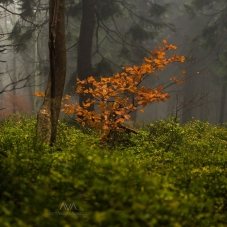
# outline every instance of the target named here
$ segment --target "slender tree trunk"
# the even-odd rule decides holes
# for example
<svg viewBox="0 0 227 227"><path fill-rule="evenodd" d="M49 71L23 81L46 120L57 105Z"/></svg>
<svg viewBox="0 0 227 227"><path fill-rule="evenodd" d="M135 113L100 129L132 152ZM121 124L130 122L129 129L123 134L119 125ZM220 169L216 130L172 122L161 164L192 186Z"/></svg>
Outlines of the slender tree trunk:
<svg viewBox="0 0 227 227"><path fill-rule="evenodd" d="M225 111L226 95L227 88L226 85L223 85L222 87L221 102L219 120L219 124L223 124L224 121Z"/></svg>
<svg viewBox="0 0 227 227"><path fill-rule="evenodd" d="M12 55L13 61L13 74L14 80L17 80L16 67L17 63L16 65L16 56L13 52L13 57ZM12 107L12 112L14 115L17 111L17 108L16 103L12 100L11 99ZM13 92L13 97L16 98L17 98L17 93L16 89L13 89L12 94Z"/></svg>
<svg viewBox="0 0 227 227"><path fill-rule="evenodd" d="M92 47L93 35L95 27L95 10L96 0L82 0L82 17L80 31L78 50L77 70L78 74L78 79L83 80L89 77L89 76L93 76L92 60L91 59ZM86 101L86 99L91 98L87 95L80 95L79 100L79 104L81 105L83 104L81 103ZM91 106L90 110L94 109L94 106Z"/></svg>
<svg viewBox="0 0 227 227"><path fill-rule="evenodd" d="M194 114L193 110L194 108L194 102L191 102L193 98L195 95L195 79L196 78L192 77L185 81L183 89L184 93L183 94L184 97L183 98L184 107L182 108L182 112L181 123L184 124L191 120ZM189 75L192 74L193 74L193 70L194 69L190 68L189 69L187 72Z"/></svg>
<svg viewBox="0 0 227 227"><path fill-rule="evenodd" d="M58 119L60 111L65 81L66 71L66 59L65 24L65 0L49 0L49 45L50 65L50 69L48 81L47 88L45 95L44 102L38 114L37 119L37 139L50 144L53 145L55 141L56 137Z"/></svg>
<svg viewBox="0 0 227 227"><path fill-rule="evenodd" d="M141 0L137 3L139 4L139 8L142 9L138 14L138 15L142 17L144 12L143 11L143 10L146 11L146 8L144 7L147 7L147 1L145 0ZM136 122L138 116L136 115L138 115L138 111L137 110L133 112L132 111L131 117L131 121ZM140 41L137 40L132 43L136 46L140 46L141 45ZM138 22L138 26L139 24L142 28L143 27L142 23L144 22L140 20ZM134 97L132 97L133 103L134 101ZM135 60L136 62L136 57L137 57L139 56L135 56ZM140 58L143 59L143 58L144 57ZM136 50L138 49L137 47ZM134 57L133 55L132 58Z"/></svg>
<svg viewBox="0 0 227 227"><path fill-rule="evenodd" d="M40 87L41 81L41 77L39 67L40 67L39 64L39 60L40 60L38 56L38 50L39 44L38 46L39 40L39 36L38 29L35 33L35 40L36 38L34 45L34 51L35 67L35 91L39 91L39 92L41 91ZM34 97L34 103L33 107L36 114L39 111L40 107L40 98L38 97ZM39 15L39 13L37 13L37 18ZM38 22L38 19L37 20Z"/></svg>
<svg viewBox="0 0 227 227"><path fill-rule="evenodd" d="M19 79L17 78L16 67L17 66L16 55L13 51L11 54L12 54L12 60L13 74L14 80L15 80ZM17 112L17 108L16 103L12 100L9 101L12 103L12 108L11 106L12 110L11 108L13 114L15 114ZM14 95L11 97L17 98L17 93L16 89L13 89L12 94ZM13 22L14 24L16 20L14 13L11 18ZM14 12L16 12L16 8L15 5L13 6Z"/></svg>

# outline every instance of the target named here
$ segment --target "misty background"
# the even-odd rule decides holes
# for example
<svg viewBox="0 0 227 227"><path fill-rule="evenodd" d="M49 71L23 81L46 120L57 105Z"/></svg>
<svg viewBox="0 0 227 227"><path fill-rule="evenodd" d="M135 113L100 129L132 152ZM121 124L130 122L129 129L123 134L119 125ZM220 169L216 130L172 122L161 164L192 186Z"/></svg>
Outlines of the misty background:
<svg viewBox="0 0 227 227"><path fill-rule="evenodd" d="M156 72L148 77L145 83L146 87L155 87L161 84L169 82L171 77L180 76L182 71L186 71L184 84L170 86L167 90L172 97L164 103L153 103L147 106L144 113L137 112L132 114L131 120L141 122L150 122L168 117L170 115L180 117L180 122L185 123L193 118L203 121L208 121L213 124L221 124L227 121L226 111L227 65L227 0L206 1L200 0L123 0L97 0L95 15L96 21L93 35L92 50L92 65L93 75L96 79L101 76L108 77L114 73L121 72L123 65L140 65L143 61L144 57L149 56L149 52L161 45L164 38L169 43L177 46L176 54L186 56L186 63L175 63L169 66L163 71ZM30 114L37 114L44 99L34 96L35 91L45 92L49 69L48 30L48 0L43 0L0 0L0 119L12 113L23 112ZM67 54L67 79L64 93L72 96L69 102L78 102L78 97L75 92L77 73L77 52L82 14L81 0L68 0L66 12ZM59 118L64 119L64 113Z"/></svg>

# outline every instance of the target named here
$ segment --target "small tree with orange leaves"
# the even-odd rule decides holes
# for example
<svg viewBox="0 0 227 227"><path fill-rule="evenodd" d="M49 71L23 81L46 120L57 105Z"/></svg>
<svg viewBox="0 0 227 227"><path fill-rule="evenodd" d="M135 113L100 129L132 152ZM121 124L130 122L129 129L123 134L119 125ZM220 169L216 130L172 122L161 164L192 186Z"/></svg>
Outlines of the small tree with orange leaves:
<svg viewBox="0 0 227 227"><path fill-rule="evenodd" d="M147 88L141 84L147 77L158 70L164 70L168 64L175 62L184 62L184 56L179 57L176 53L169 57L165 54L169 50L177 49L177 47L172 45L173 44L168 45L165 39L163 41L164 46L159 46L157 50L152 51L148 58L144 57L145 61L141 66L125 67L123 72L115 74L108 78L101 78L99 82L95 80L95 78L91 76L85 80L81 80L77 79L77 84L78 84L76 92L82 94L90 94L94 99L87 99L83 106L76 104L64 104L62 111L67 114L75 114L79 117L76 120L85 126L86 124L103 132L102 137L103 140L108 140L113 132L124 130L136 133L136 131L123 125L124 121L130 119L130 113L137 110L144 112L143 108L148 104L154 102L165 102L166 99L170 98L170 95L166 92L162 86L155 88ZM99 113L92 111L87 110L94 102L98 102ZM174 77L169 79L174 83L179 84L183 82L184 78L179 79L179 78ZM35 92L35 96L44 96L44 93ZM71 97L68 95L62 100L67 100ZM182 72L181 76L183 76L185 72Z"/></svg>
<svg viewBox="0 0 227 227"><path fill-rule="evenodd" d="M167 44L166 40L163 40L164 47L159 46L157 50L152 51L149 57L145 59L144 63L141 66L125 67L123 72L115 74L108 78L103 78L98 82L92 76L85 80L81 80L77 79L78 86L76 92L82 94L90 94L94 99L87 99L83 106L79 106L78 104L64 104L63 112L67 114L76 114L78 116L77 121L82 123L83 127L86 124L103 132L102 137L103 140L108 140L113 132L124 130L129 130L132 132L136 133L136 131L123 125L125 119L130 120L130 113L137 110L144 112L143 108L149 103L155 102L165 102L166 99L170 98L169 94L165 92L162 86L155 88L147 88L141 84L148 76L158 70L162 70L169 64L175 62L184 62L185 58L182 56L180 57L174 53L171 57L166 56L166 51L178 48ZM99 113L93 111L89 111L88 107L97 101L98 103ZM178 79L175 77L170 79L178 84L183 82L183 79ZM90 88L85 90L85 86ZM68 95L65 99L69 99Z"/></svg>

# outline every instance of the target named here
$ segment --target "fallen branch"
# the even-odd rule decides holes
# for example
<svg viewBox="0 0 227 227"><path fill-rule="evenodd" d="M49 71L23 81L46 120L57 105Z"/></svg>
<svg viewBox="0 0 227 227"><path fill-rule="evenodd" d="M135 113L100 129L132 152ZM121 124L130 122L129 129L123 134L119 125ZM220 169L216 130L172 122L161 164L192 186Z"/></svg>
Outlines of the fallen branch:
<svg viewBox="0 0 227 227"><path fill-rule="evenodd" d="M135 134L137 134L139 133L135 130L127 126L123 125L120 124L119 127L122 128L128 132L131 132Z"/></svg>

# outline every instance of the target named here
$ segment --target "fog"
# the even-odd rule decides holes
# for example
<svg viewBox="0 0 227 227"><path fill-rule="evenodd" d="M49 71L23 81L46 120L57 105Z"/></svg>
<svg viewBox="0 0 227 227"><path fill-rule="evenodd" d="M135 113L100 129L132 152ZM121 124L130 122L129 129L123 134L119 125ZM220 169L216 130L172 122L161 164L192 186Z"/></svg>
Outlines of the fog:
<svg viewBox="0 0 227 227"><path fill-rule="evenodd" d="M172 98L162 103L152 103L146 107L144 113L137 112L132 114L131 119L138 122L150 122L170 116L179 117L182 124L193 119L208 121L213 124L222 124L227 121L226 111L227 61L227 1L180 0L96 0L95 5L95 25L92 40L92 48L91 61L94 78L108 77L117 72L121 72L123 66L140 65L145 57L149 56L149 52L161 45L163 39L177 47L176 54L185 56L186 60L184 63L173 63L163 70L150 75L142 84L153 88L168 82L173 76L180 77L182 71L186 71L184 84L174 84L166 89ZM19 1L0 0L0 114L0 119L18 111L36 115L41 106L43 99L34 95L35 91L45 92L49 69L48 34L48 0ZM82 2L78 0L68 0L66 9L67 57L67 76L64 94L71 94L70 103L78 102L78 96L75 92L77 73L78 44L80 34L82 14ZM65 119L63 112L59 118Z"/></svg>

